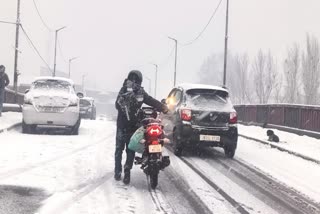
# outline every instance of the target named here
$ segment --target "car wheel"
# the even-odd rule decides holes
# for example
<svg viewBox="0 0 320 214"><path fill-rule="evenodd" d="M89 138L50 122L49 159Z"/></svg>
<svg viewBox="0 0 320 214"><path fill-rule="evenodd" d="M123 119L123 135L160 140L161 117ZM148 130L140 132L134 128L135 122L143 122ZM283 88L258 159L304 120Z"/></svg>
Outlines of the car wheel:
<svg viewBox="0 0 320 214"><path fill-rule="evenodd" d="M79 116L79 118L77 122L71 129L70 134L73 135L78 135L79 133L79 129L81 120Z"/></svg>
<svg viewBox="0 0 320 214"><path fill-rule="evenodd" d="M182 150L183 150L182 148L181 137L176 129L174 129L173 134L173 144L174 154L179 157L182 155Z"/></svg>
<svg viewBox="0 0 320 214"><path fill-rule="evenodd" d="M225 146L224 150L225 152L225 156L229 158L233 158L234 157L236 148L228 146Z"/></svg>
<svg viewBox="0 0 320 214"><path fill-rule="evenodd" d="M31 125L26 124L23 120L22 125L22 133L29 134L32 132L31 127Z"/></svg>

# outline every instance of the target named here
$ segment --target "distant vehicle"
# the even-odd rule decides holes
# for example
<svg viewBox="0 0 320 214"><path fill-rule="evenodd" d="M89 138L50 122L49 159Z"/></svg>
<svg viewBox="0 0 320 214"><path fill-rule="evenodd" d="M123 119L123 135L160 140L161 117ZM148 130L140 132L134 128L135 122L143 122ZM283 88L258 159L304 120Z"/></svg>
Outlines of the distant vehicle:
<svg viewBox="0 0 320 214"><path fill-rule="evenodd" d="M80 116L83 118L88 118L92 120L95 120L96 118L96 107L94 101L94 99L90 97L82 97L84 98L80 98Z"/></svg>
<svg viewBox="0 0 320 214"><path fill-rule="evenodd" d="M228 158L233 158L237 147L238 132L237 125L237 114L229 97L229 93L227 89L221 87L215 86L196 84L183 84L172 89L165 101L169 108L171 113L167 115L163 115L163 120L168 120L171 124L171 130L166 130L173 133L173 138L174 152L177 156L181 155L184 148L210 147L220 147L224 148L225 154Z"/></svg>
<svg viewBox="0 0 320 214"><path fill-rule="evenodd" d="M35 79L30 88L26 92L24 99L23 110L22 133L35 133L36 127L49 128L62 128L74 135L78 135L78 131L80 126L80 114L79 99L74 90L74 84L72 80L66 78L56 77L40 77Z"/></svg>

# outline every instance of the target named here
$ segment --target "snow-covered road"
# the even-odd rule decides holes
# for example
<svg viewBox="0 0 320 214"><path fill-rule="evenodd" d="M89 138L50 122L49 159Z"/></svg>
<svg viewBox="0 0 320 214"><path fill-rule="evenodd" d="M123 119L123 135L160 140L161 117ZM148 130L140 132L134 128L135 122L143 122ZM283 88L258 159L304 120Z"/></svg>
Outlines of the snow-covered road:
<svg viewBox="0 0 320 214"><path fill-rule="evenodd" d="M294 192L314 202L310 206L320 206L320 165L302 159L240 137L238 147L234 161L224 158L219 149L209 149L207 153L200 157L188 153L185 158L189 162L220 188L240 206L246 211L237 210L234 205L193 170L182 160L176 157L168 150L172 165L160 173L159 185L156 191L149 191L146 177L137 165L132 171L132 180L129 186L113 180L115 128L115 122L98 120L94 121L82 120L80 136L52 135L33 135L21 134L20 130L16 129L0 134L0 213L97 213L246 213L288 213L292 212L289 206L280 201L276 201L276 194L268 194L264 192L262 184L269 179L277 186L290 189ZM251 171L256 170L268 178L260 178ZM238 173L248 176L247 180L239 177ZM257 186L250 184L249 180L257 181ZM308 208L303 213L312 213ZM238 161L250 168L242 167Z"/></svg>

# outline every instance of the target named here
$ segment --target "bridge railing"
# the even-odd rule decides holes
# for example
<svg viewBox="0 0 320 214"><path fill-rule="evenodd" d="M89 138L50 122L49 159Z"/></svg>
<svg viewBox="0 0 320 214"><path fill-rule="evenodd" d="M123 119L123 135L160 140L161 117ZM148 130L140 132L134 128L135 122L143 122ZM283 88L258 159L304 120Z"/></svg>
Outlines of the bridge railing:
<svg viewBox="0 0 320 214"><path fill-rule="evenodd" d="M320 132L320 106L295 105L287 104L270 104L266 105L235 105L235 108L238 114L239 121L246 122L251 122L261 124L270 124L311 131Z"/></svg>

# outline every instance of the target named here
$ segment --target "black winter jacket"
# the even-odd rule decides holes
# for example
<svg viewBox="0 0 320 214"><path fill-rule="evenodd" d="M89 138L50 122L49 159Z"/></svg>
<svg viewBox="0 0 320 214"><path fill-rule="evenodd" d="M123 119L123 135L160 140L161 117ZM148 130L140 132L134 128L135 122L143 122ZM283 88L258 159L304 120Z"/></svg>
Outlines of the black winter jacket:
<svg viewBox="0 0 320 214"><path fill-rule="evenodd" d="M147 94L144 90L140 85L137 85L135 89L131 93L131 98L125 100L129 102L129 109L128 109L130 120L128 121L125 113L119 104L119 100L120 100L122 96L128 92L127 85L127 81L131 81L126 79L117 97L115 104L117 111L118 109L117 126L119 128L128 129L133 131L137 128L139 122L137 117L137 113L138 111L141 107L143 103L153 107L158 111L162 112L165 108L164 104L163 104L157 100Z"/></svg>
<svg viewBox="0 0 320 214"><path fill-rule="evenodd" d="M10 82L7 74L5 73L1 74L3 75L0 74L0 89L4 89L5 87L9 85Z"/></svg>

